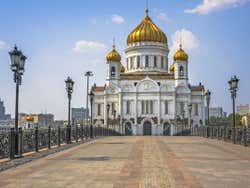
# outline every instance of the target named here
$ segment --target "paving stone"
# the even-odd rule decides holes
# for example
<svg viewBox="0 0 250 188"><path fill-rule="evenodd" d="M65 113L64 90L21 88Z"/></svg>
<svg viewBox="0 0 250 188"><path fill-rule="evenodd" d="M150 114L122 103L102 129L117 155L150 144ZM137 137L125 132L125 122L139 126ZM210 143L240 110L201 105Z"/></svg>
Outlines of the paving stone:
<svg viewBox="0 0 250 188"><path fill-rule="evenodd" d="M184 188L191 188L210 187L217 188L250 187L250 149L246 147L225 143L220 141L196 137L134 137L108 137L82 144L72 148L49 155L19 166L0 172L0 188L62 188L66 187L73 188L78 187L85 188Z"/></svg>

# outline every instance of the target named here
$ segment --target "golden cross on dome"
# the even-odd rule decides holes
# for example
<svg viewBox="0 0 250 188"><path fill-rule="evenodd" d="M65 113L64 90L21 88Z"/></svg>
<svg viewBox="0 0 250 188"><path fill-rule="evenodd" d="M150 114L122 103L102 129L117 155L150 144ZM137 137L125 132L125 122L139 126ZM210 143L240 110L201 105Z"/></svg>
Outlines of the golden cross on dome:
<svg viewBox="0 0 250 188"><path fill-rule="evenodd" d="M114 50L115 48L115 36L113 39L113 46L112 44Z"/></svg>
<svg viewBox="0 0 250 188"><path fill-rule="evenodd" d="M148 11L149 13L148 6L148 0L146 0L146 14L148 17Z"/></svg>
<svg viewBox="0 0 250 188"><path fill-rule="evenodd" d="M179 46L181 50L182 47L182 31L180 34L180 45Z"/></svg>

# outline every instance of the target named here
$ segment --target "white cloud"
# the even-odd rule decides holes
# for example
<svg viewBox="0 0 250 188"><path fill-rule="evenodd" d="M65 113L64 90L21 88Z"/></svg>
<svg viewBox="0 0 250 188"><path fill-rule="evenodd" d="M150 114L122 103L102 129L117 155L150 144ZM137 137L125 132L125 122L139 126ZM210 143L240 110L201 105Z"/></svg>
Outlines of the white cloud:
<svg viewBox="0 0 250 188"><path fill-rule="evenodd" d="M180 30L178 30L171 36L172 40L172 46L170 48L170 54L172 57L174 53L179 49L180 42L181 40L183 48L185 51L189 51L189 52L196 49L200 46L200 43L196 36L189 30L188 30L184 28Z"/></svg>
<svg viewBox="0 0 250 188"><path fill-rule="evenodd" d="M75 43L75 47L73 49L74 52L79 53L86 53L94 50L97 51L97 50L99 51L103 51L107 49L106 45L102 43L96 41L92 41L80 40Z"/></svg>
<svg viewBox="0 0 250 188"><path fill-rule="evenodd" d="M117 24L121 24L124 23L125 20L124 19L122 16L115 14L113 15L112 15L111 19L113 23Z"/></svg>
<svg viewBox="0 0 250 188"><path fill-rule="evenodd" d="M0 41L0 50L4 49L8 46L7 45L4 41Z"/></svg>
<svg viewBox="0 0 250 188"><path fill-rule="evenodd" d="M172 20L165 14L167 13L161 12L157 15L157 19L164 22L168 23Z"/></svg>
<svg viewBox="0 0 250 188"><path fill-rule="evenodd" d="M213 11L214 11L227 8L233 7L237 7L242 5L248 2L250 2L250 0L203 0L203 2L192 9L188 9L183 12L188 13L190 13L207 14Z"/></svg>

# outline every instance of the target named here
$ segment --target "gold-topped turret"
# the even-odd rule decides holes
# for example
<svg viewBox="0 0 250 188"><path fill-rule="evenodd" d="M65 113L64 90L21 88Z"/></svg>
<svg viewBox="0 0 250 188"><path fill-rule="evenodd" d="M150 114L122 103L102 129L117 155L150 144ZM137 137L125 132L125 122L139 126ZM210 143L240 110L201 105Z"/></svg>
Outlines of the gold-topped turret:
<svg viewBox="0 0 250 188"><path fill-rule="evenodd" d="M188 55L182 48L182 44L180 44L180 48L179 49L174 55L174 61L188 61Z"/></svg>
<svg viewBox="0 0 250 188"><path fill-rule="evenodd" d="M174 64L171 64L170 68L170 72L174 72L175 69Z"/></svg>
<svg viewBox="0 0 250 188"><path fill-rule="evenodd" d="M144 41L150 42L154 42L167 43L167 38L165 34L160 28L156 26L148 15L148 9L146 9L146 15L139 25L128 35L127 40L127 44L129 44L137 42L146 42Z"/></svg>
<svg viewBox="0 0 250 188"><path fill-rule="evenodd" d="M120 62L121 61L121 57L119 53L116 51L115 46L116 45L113 45L113 49L112 50L106 57L107 62Z"/></svg>

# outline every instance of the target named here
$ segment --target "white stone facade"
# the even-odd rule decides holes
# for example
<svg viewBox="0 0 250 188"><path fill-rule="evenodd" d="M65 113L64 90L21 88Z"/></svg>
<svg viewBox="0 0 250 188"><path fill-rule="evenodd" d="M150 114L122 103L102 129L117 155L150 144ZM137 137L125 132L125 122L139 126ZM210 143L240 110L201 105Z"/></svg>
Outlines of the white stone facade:
<svg viewBox="0 0 250 188"><path fill-rule="evenodd" d="M93 102L93 118L95 126L108 126L117 125L116 130L124 134L141 135L173 135L185 127L195 126L199 126L203 125L205 121L204 94L203 95L204 88L200 83L196 86L191 86L188 81L188 61L173 61L174 71L169 70L168 54L169 52L168 45L163 43L150 41L152 42L137 42L127 45L125 51L126 55L125 66L125 72L120 72L121 62L107 62L107 68L106 83L104 87L93 86L92 90L95 94ZM192 104L192 111L190 115L190 107Z"/></svg>

